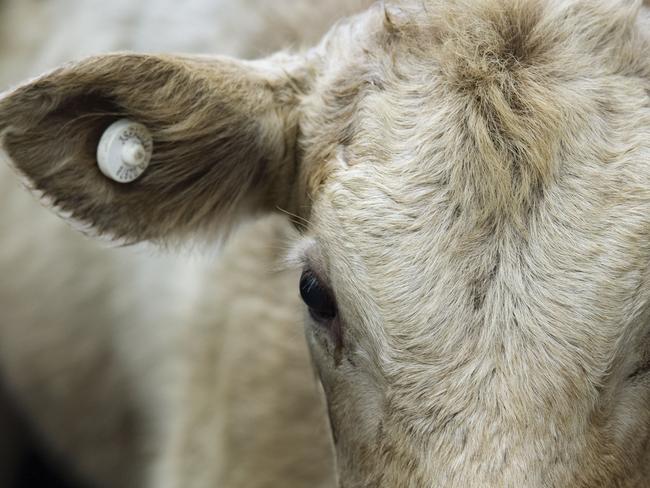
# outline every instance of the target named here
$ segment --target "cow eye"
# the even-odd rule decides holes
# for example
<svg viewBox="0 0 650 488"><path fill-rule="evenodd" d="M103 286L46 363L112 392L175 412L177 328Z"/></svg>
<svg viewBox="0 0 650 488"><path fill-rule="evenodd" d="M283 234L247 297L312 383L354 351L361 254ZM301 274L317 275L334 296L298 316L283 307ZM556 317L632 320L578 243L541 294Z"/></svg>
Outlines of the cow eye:
<svg viewBox="0 0 650 488"><path fill-rule="evenodd" d="M305 269L302 274L300 281L300 294L302 299L307 306L313 319L318 322L325 322L330 321L337 316L337 306L332 294L328 289L311 270Z"/></svg>

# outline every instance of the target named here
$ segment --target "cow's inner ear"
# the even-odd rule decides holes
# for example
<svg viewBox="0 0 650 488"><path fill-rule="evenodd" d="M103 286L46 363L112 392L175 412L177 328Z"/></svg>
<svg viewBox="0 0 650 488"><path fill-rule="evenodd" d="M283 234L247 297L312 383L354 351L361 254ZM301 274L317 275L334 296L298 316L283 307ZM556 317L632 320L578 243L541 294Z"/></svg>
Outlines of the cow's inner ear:
<svg viewBox="0 0 650 488"><path fill-rule="evenodd" d="M208 227L226 227L242 215L288 205L295 168L294 152L297 118L299 75L304 71L296 59L274 58L260 62L241 62L227 58L201 58L124 54L116 54L91 58L59 69L17 89L0 100L0 141L3 154L28 180L30 185L61 211L98 233L130 242L145 240L165 240ZM115 121L124 118L143 124L152 134L154 147L150 165L144 174L133 183L121 184L107 178L97 166L96 153L101 134Z"/></svg>

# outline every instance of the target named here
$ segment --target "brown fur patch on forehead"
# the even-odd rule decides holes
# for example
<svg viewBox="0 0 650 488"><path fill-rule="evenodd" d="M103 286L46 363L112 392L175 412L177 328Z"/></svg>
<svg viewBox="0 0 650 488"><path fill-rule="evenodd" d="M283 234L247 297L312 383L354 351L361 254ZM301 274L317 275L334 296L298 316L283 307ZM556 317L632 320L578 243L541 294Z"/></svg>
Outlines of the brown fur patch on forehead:
<svg viewBox="0 0 650 488"><path fill-rule="evenodd" d="M402 18L402 24L392 29L401 40L407 61L401 64L419 65L436 75L441 88L437 94L448 110L449 125L464 128L453 154L457 163L450 169L449 180L459 202L471 203L487 220L501 214L519 218L543 195L544 188L559 172L563 139L575 137L571 132L589 120L604 117L604 110L593 105L606 102L607 92L618 84L614 77L629 75L644 51L642 42L634 28L641 3L585 2L543 2L527 0L426 1L423 11ZM432 61L426 69L426 58Z"/></svg>
<svg viewBox="0 0 650 488"><path fill-rule="evenodd" d="M363 153L356 160L371 158L378 164L390 157L391 138L377 136L369 119L386 116L381 131L409 123L420 128L420 145L426 146L426 132L437 133L427 126L427 107L438 107L447 129L457 131L444 148L447 166L445 178L461 211L470 210L481 220L491 221L500 216L521 220L543 195L545 187L553 181L561 167L564 141L575 139L575 132L597 120L607 123L608 99L622 81L616 77L648 77L647 44L636 23L641 2L566 2L522 0L433 1L401 3L399 7L388 8L380 21L367 24L376 30L364 38L365 44L337 57L343 67L332 73L326 69L316 90L321 110L312 115L308 111L303 120L305 159L314 163L307 186L314 195L331 173L339 146L354 146ZM388 92L382 100L389 107L382 113L362 101L369 93ZM422 107L414 113L407 113L415 104Z"/></svg>

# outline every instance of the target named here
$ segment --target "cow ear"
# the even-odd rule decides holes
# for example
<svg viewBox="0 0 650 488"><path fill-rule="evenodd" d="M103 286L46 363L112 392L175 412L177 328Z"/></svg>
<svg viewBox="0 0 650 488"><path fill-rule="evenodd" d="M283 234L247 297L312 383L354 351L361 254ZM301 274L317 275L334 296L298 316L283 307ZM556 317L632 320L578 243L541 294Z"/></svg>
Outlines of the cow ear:
<svg viewBox="0 0 650 488"><path fill-rule="evenodd" d="M227 227L244 215L290 205L295 167L294 152L303 67L297 58L281 55L258 62L244 62L227 58L206 58L125 54L95 57L63 67L0 97L0 155L25 176L30 186L66 215L99 233L128 242L147 240L169 240L197 230ZM153 152L149 168L136 180L126 184L113 181L101 172L96 162L98 142L106 129L119 119L128 119L144 125L152 136Z"/></svg>

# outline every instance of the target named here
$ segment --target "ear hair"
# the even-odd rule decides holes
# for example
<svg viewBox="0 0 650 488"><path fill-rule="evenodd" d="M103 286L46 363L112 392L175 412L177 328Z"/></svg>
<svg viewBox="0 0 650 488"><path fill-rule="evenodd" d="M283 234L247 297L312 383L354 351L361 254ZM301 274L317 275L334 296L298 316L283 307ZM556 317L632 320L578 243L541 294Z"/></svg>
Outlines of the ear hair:
<svg viewBox="0 0 650 488"><path fill-rule="evenodd" d="M223 58L115 54L90 58L79 63L67 65L17 89L0 99L0 145L17 170L29 179L31 187L47 196L54 206L102 234L130 242L145 240L164 240L214 226L223 231L242 215L288 205L295 168L294 149L297 126L298 90L302 83L299 60L283 56L256 63ZM98 169L95 156L99 137L109 125L119 118L128 118L144 124L153 134L154 152L150 167L140 179L125 185L108 180Z"/></svg>

